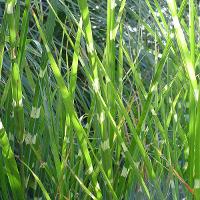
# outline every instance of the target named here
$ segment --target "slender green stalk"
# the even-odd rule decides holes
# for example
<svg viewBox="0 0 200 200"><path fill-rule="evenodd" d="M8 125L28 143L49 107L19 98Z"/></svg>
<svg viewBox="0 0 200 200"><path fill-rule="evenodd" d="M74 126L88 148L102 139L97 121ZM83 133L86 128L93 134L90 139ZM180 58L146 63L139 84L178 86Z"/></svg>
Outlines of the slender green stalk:
<svg viewBox="0 0 200 200"><path fill-rule="evenodd" d="M199 141L200 133L200 122L199 124L200 116L200 102L199 104L200 99L200 95L199 95L197 107L197 112L195 128L196 132L196 139L194 143L195 145L195 153L193 155L195 158L193 162L195 164L194 177L194 185L195 199L199 199L200 197L200 169L199 171L200 165L200 139Z"/></svg>
<svg viewBox="0 0 200 200"><path fill-rule="evenodd" d="M6 132L2 123L1 118L0 121L0 146L1 148L4 161L5 164L6 174L8 177L8 178L13 195L12 198L17 200L24 199L24 192L22 184L15 159L14 154L9 143L9 140Z"/></svg>
<svg viewBox="0 0 200 200"><path fill-rule="evenodd" d="M197 82L194 69L194 66L191 59L189 50L188 49L185 37L182 29L180 23L177 12L177 6L175 0L169 1L171 0L168 0L168 6L172 16L175 32L178 45L180 50L181 56L183 61L190 81L192 85L194 91L194 95L197 100L198 93L197 83Z"/></svg>
<svg viewBox="0 0 200 200"><path fill-rule="evenodd" d="M20 73L19 66L17 60L17 34L16 30L17 30L15 17L14 12L15 14L14 8L15 10L15 1L11 0L6 1L6 9L8 25L10 37L9 43L10 41L10 54L12 69L12 95L13 101L14 117L15 131L18 143L19 143L20 159L23 160L23 143L25 130L24 119L24 113L22 95L22 87ZM20 172L22 181L22 186L24 187L25 180L24 169L23 165L21 164L20 168Z"/></svg>
<svg viewBox="0 0 200 200"><path fill-rule="evenodd" d="M3 62L4 51L5 45L5 17L3 17L2 21L2 25L0 31L0 39L1 37L0 42L0 81L1 79L2 68Z"/></svg>

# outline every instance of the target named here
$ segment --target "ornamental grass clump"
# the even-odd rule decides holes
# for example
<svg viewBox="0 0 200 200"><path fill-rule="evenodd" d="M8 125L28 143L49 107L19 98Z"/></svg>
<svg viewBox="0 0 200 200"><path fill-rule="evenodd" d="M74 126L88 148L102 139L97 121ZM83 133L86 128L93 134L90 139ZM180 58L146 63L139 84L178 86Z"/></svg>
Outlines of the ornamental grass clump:
<svg viewBox="0 0 200 200"><path fill-rule="evenodd" d="M8 0L0 2L0 156L0 199L84 199L200 199L200 138L199 131L200 127L199 66L199 4L193 0L185 0L181 1L169 0L161 2L154 0L141 0L137 1L129 0L105 0L100 2L95 0L72 0L23 1Z"/></svg>

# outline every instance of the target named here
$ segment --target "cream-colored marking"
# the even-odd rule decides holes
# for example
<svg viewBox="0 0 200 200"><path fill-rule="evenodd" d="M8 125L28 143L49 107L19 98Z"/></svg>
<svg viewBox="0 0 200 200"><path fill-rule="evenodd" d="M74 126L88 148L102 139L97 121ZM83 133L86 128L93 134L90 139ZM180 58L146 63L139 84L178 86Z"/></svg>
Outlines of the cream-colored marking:
<svg viewBox="0 0 200 200"><path fill-rule="evenodd" d="M177 122L177 112L176 114L175 112L174 117L175 122Z"/></svg>
<svg viewBox="0 0 200 200"><path fill-rule="evenodd" d="M167 0L169 5L172 5L173 4L173 0Z"/></svg>
<svg viewBox="0 0 200 200"><path fill-rule="evenodd" d="M41 107L38 108L32 107L31 114L31 118L36 119L38 119L40 116L40 111Z"/></svg>
<svg viewBox="0 0 200 200"><path fill-rule="evenodd" d="M91 165L88 170L88 174L90 175L93 171L93 166Z"/></svg>
<svg viewBox="0 0 200 200"><path fill-rule="evenodd" d="M124 152L127 152L128 150L124 142L121 143L123 144L121 144Z"/></svg>
<svg viewBox="0 0 200 200"><path fill-rule="evenodd" d="M199 90L197 89L195 89L194 92L195 100L198 101L199 94Z"/></svg>
<svg viewBox="0 0 200 200"><path fill-rule="evenodd" d="M199 189L200 187L200 179L195 179L194 182L194 189Z"/></svg>
<svg viewBox="0 0 200 200"><path fill-rule="evenodd" d="M174 16L173 19L173 23L174 27L179 27L180 23L179 22L178 16Z"/></svg>
<svg viewBox="0 0 200 200"><path fill-rule="evenodd" d="M151 112L153 116L156 116L157 115L154 109L152 107Z"/></svg>
<svg viewBox="0 0 200 200"><path fill-rule="evenodd" d="M13 14L13 3L11 2L7 4L7 11L6 9L7 14Z"/></svg>
<svg viewBox="0 0 200 200"><path fill-rule="evenodd" d="M22 107L23 105L22 99L20 99L19 102L19 106Z"/></svg>
<svg viewBox="0 0 200 200"><path fill-rule="evenodd" d="M17 104L15 100L13 98L12 106L15 107L16 107Z"/></svg>
<svg viewBox="0 0 200 200"><path fill-rule="evenodd" d="M23 105L22 99L20 99L18 103L18 104L21 108ZM13 99L12 105L14 106L12 107L16 107L17 106L17 102Z"/></svg>
<svg viewBox="0 0 200 200"><path fill-rule="evenodd" d="M0 130L3 129L3 125L1 119L0 122Z"/></svg>
<svg viewBox="0 0 200 200"><path fill-rule="evenodd" d="M42 162L40 165L40 168L44 168L48 165L47 164L46 162ZM52 178L53 178L53 177L52 176Z"/></svg>
<svg viewBox="0 0 200 200"><path fill-rule="evenodd" d="M115 9L116 5L115 0L111 0L111 10Z"/></svg>
<svg viewBox="0 0 200 200"><path fill-rule="evenodd" d="M171 188L175 188L175 185L173 180L171 180L170 183L171 184Z"/></svg>
<svg viewBox="0 0 200 200"><path fill-rule="evenodd" d="M92 42L90 42L89 45L87 45L88 52L92 54L94 51L94 46Z"/></svg>
<svg viewBox="0 0 200 200"><path fill-rule="evenodd" d="M33 136L29 133L25 135L25 143L27 144L31 144L32 137Z"/></svg>
<svg viewBox="0 0 200 200"><path fill-rule="evenodd" d="M79 149L78 153L78 157L81 157L82 155L82 153L80 149Z"/></svg>
<svg viewBox="0 0 200 200"><path fill-rule="evenodd" d="M145 131L145 124L143 124L141 128L142 131Z"/></svg>
<svg viewBox="0 0 200 200"><path fill-rule="evenodd" d="M141 186L139 186L138 191L138 192L142 192L143 191Z"/></svg>
<svg viewBox="0 0 200 200"><path fill-rule="evenodd" d="M135 164L137 168L139 167L140 163L141 162L136 162Z"/></svg>
<svg viewBox="0 0 200 200"><path fill-rule="evenodd" d="M170 36L171 39L175 38L174 37L174 33L171 33Z"/></svg>
<svg viewBox="0 0 200 200"><path fill-rule="evenodd" d="M46 72L46 70L47 68L44 69L44 71L41 67L40 69L39 76L41 78L43 78Z"/></svg>
<svg viewBox="0 0 200 200"><path fill-rule="evenodd" d="M152 92L156 91L157 87L157 83L155 83L151 88L151 92Z"/></svg>
<svg viewBox="0 0 200 200"><path fill-rule="evenodd" d="M99 82L98 78L95 78L93 84L93 88L96 94L99 90L100 86L99 87Z"/></svg>
<svg viewBox="0 0 200 200"><path fill-rule="evenodd" d="M99 183L97 181L96 186L97 190L101 189L100 188Z"/></svg>
<svg viewBox="0 0 200 200"><path fill-rule="evenodd" d="M128 175L128 169L125 167L124 166L121 173L121 177L122 176L126 178Z"/></svg>
<svg viewBox="0 0 200 200"><path fill-rule="evenodd" d="M36 142L36 135L32 135L29 133L28 132L25 136L25 143L28 144L35 144Z"/></svg>
<svg viewBox="0 0 200 200"><path fill-rule="evenodd" d="M110 33L110 40L114 40L114 36L115 36L114 30L111 30Z"/></svg>
<svg viewBox="0 0 200 200"><path fill-rule="evenodd" d="M107 75L106 77L106 83L112 82L111 81L110 79Z"/></svg>
<svg viewBox="0 0 200 200"><path fill-rule="evenodd" d="M196 81L196 78L194 68L192 63L190 63L192 62L187 60L187 66L189 77L190 77L192 81Z"/></svg>
<svg viewBox="0 0 200 200"><path fill-rule="evenodd" d="M109 143L109 139L105 140L107 141L102 142L101 147L103 151L105 151L110 148Z"/></svg>
<svg viewBox="0 0 200 200"><path fill-rule="evenodd" d="M98 120L101 125L104 121L105 119L105 113L102 111L98 117Z"/></svg>

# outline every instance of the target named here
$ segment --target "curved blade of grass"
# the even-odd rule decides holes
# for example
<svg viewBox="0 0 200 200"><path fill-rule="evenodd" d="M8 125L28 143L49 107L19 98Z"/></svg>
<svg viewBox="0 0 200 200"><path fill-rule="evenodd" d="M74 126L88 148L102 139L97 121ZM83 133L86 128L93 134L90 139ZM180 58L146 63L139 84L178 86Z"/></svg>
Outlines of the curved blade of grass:
<svg viewBox="0 0 200 200"><path fill-rule="evenodd" d="M68 167L69 169L72 174L76 179L87 195L89 196L93 199L97 200L98 198L95 197L90 191L83 183L80 179L68 165Z"/></svg>
<svg viewBox="0 0 200 200"><path fill-rule="evenodd" d="M198 93L197 82L195 74L194 66L191 59L189 50L188 49L187 44L182 27L181 27L177 12L177 6L175 0L167 0L169 9L171 13L175 30L176 39L178 44L182 59L185 65L185 68L187 72L189 79L193 88L194 92L195 99L199 98L198 97Z"/></svg>
<svg viewBox="0 0 200 200"><path fill-rule="evenodd" d="M21 69L22 62L24 58L25 52L25 48L27 37L29 21L29 12L30 4L30 0L26 0L25 3L25 8L22 19L22 26L21 24L22 29L20 35L19 49L18 56L18 60L19 68Z"/></svg>
<svg viewBox="0 0 200 200"><path fill-rule="evenodd" d="M15 159L14 154L9 143L8 137L6 132L3 126L1 119L0 120L0 146L2 150L2 153L5 165L6 173L7 174L10 185L13 195L13 199L19 200L23 200L24 198L24 193L23 188L21 184L20 174L19 174L17 166Z"/></svg>
<svg viewBox="0 0 200 200"><path fill-rule="evenodd" d="M30 172L31 172L39 186L40 186L40 188L42 191L44 195L44 196L47 200L51 200L51 199L48 193L43 184L39 178L31 169L27 164L22 161L21 161L24 166L27 167Z"/></svg>
<svg viewBox="0 0 200 200"><path fill-rule="evenodd" d="M198 101L196 121L196 132L195 149L195 157L194 164L195 162L194 179L194 188L195 198L196 200L200 198L200 169L199 171L200 167L200 138L199 140L200 136L200 94L199 96Z"/></svg>
<svg viewBox="0 0 200 200"><path fill-rule="evenodd" d="M0 81L1 79L2 67L4 54L5 42L5 18L3 17L2 21L2 25L0 29Z"/></svg>
<svg viewBox="0 0 200 200"><path fill-rule="evenodd" d="M80 44L82 33L82 18L81 18L79 23L78 30L76 38L76 41L74 47L73 61L72 62L70 78L70 83L69 85L70 91L72 95L73 98L76 86L77 77L78 63L79 56L80 50Z"/></svg>
<svg viewBox="0 0 200 200"><path fill-rule="evenodd" d="M194 184L193 175L194 171L195 161L194 157L195 157L195 134L195 118L197 117L196 114L195 102L195 98L193 94L193 90L191 84L190 87L190 94L189 98L190 104L190 114L189 133L189 137L188 135L189 143L189 158L188 160L189 164L188 168L189 176L189 183L192 187ZM191 60L192 64L194 67L195 68L195 26L195 15L194 2L195 1L191 0L189 2L189 36L190 44Z"/></svg>

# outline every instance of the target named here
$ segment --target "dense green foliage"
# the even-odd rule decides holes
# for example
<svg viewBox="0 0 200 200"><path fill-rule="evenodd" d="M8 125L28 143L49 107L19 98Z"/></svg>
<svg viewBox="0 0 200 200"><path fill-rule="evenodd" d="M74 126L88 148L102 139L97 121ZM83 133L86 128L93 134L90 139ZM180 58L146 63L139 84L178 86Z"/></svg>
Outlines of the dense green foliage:
<svg viewBox="0 0 200 200"><path fill-rule="evenodd" d="M0 199L14 199L18 200L29 199L112 199L200 199L200 114L199 81L198 75L200 67L199 40L200 36L199 15L199 3L194 0L169 0L165 1L151 0L76 0L31 0L8 0L0 2L0 163Z"/></svg>

